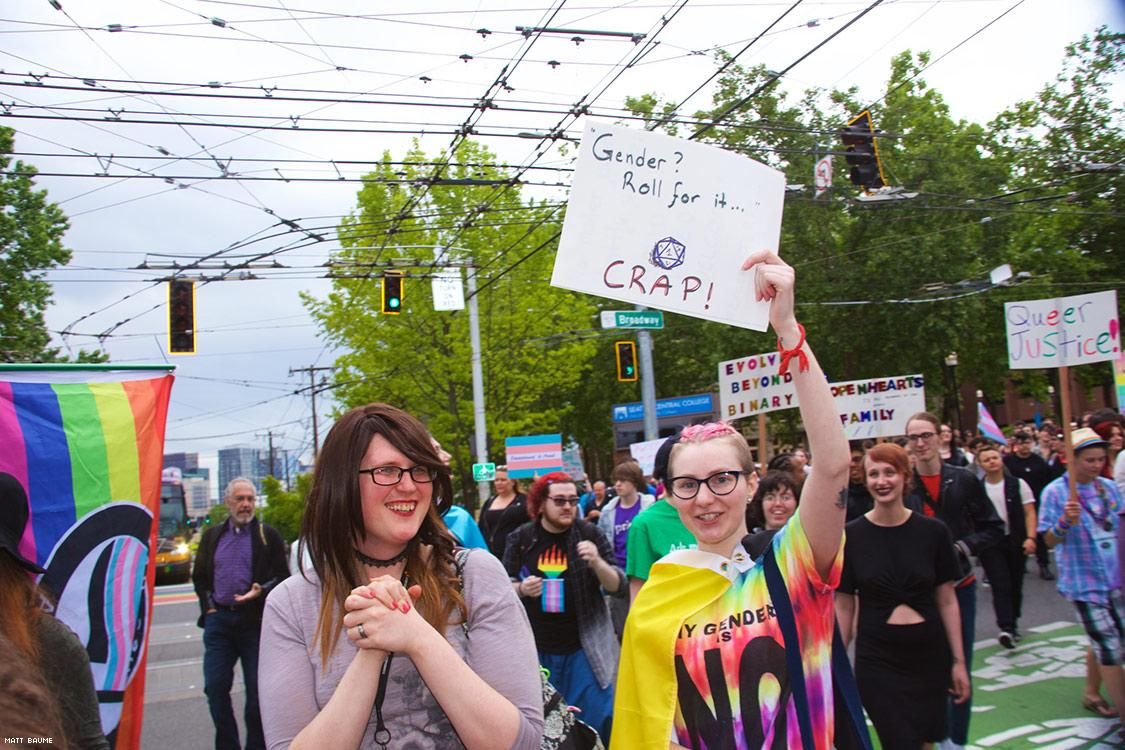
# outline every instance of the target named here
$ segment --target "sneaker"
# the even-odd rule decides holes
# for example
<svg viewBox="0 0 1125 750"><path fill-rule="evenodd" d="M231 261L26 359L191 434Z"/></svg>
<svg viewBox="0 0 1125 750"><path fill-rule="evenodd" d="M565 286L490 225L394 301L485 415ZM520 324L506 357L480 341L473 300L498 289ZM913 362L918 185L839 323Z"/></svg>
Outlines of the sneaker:
<svg viewBox="0 0 1125 750"><path fill-rule="evenodd" d="M1023 639L1024 635L1014 628L1011 632L1010 630L1013 639L1018 645Z"/></svg>
<svg viewBox="0 0 1125 750"><path fill-rule="evenodd" d="M1047 581L1051 581L1055 580L1055 576L1050 569L1049 565L1039 565L1039 575L1041 579Z"/></svg>
<svg viewBox="0 0 1125 750"><path fill-rule="evenodd" d="M998 642L1007 649L1015 649L1015 640L1012 633L1005 631L1001 631L998 636Z"/></svg>

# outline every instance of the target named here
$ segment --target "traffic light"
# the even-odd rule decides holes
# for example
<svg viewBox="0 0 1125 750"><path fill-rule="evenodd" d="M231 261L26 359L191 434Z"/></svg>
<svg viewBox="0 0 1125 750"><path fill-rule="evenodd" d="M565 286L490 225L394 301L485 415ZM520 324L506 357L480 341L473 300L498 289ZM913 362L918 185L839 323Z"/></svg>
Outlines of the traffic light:
<svg viewBox="0 0 1125 750"><path fill-rule="evenodd" d="M402 306L403 288L403 272L388 270L383 275L381 310L383 314L400 314Z"/></svg>
<svg viewBox="0 0 1125 750"><path fill-rule="evenodd" d="M850 167L849 179L854 184L870 191L879 189L886 184L876 144L872 119L869 110L864 110L847 124L841 132L842 141L846 149L846 160Z"/></svg>
<svg viewBox="0 0 1125 750"><path fill-rule="evenodd" d="M632 341L616 341L615 346L617 373L617 380L623 382L634 382L638 380L638 376L636 354L636 344Z"/></svg>
<svg viewBox="0 0 1125 750"><path fill-rule="evenodd" d="M192 354L196 352L195 339L194 291L194 282L186 279L173 279L168 283L169 305L169 352L173 354Z"/></svg>

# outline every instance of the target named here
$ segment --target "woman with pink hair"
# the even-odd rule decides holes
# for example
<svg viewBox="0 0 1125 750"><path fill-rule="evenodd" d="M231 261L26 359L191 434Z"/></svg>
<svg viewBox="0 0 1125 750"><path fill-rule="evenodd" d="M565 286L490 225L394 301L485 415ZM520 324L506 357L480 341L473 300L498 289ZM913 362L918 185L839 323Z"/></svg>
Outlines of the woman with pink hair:
<svg viewBox="0 0 1125 750"><path fill-rule="evenodd" d="M827 381L794 314L794 271L774 253L762 250L747 259L742 268L756 274L757 298L771 301L770 322L778 337L781 375L791 371L811 451L818 457L803 488L799 509L777 534L761 560L753 560L742 544L747 534L745 512L754 490L749 480L754 467L747 441L729 424L714 423L686 428L669 456L669 498L699 549L674 551L656 563L626 622L614 715L613 748L645 749L692 748L833 747L833 687L830 667L833 629L833 591L839 581L850 455ZM785 607L784 622L777 607Z"/></svg>

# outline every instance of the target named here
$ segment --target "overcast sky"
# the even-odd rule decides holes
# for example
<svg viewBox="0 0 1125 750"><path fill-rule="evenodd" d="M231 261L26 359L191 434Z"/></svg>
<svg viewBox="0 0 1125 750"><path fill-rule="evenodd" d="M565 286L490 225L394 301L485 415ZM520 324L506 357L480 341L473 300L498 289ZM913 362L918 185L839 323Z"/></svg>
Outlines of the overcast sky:
<svg viewBox="0 0 1125 750"><path fill-rule="evenodd" d="M309 375L290 375L290 369L331 365L334 358L297 298L299 290L323 297L329 288L319 267L336 247L332 227L355 205L356 182L365 167L342 162L377 159L387 148L399 157L416 136L429 154L441 153L471 110L411 104L457 104L483 96L508 65L507 84L477 123L478 137L509 164L530 164L539 142L510 135L547 132L582 95L601 92L591 111L612 118L626 96L650 92L679 102L715 71L714 49L736 53L787 10L793 2L686 2L594 0L567 2L401 2L165 0L161 2L63 3L61 12L42 1L9 5L0 24L0 100L11 113L0 124L16 129L16 151L45 174L37 181L70 216L71 266L51 273L56 298L46 317L58 343L76 352L100 335L114 362L172 362L177 365L165 450L201 452L210 466L216 449L232 444L264 445L271 430L279 447L308 453L312 445L308 394L293 395ZM1007 105L1031 96L1056 74L1066 46L1102 24L1123 30L1121 0L886 0L783 77L782 87L795 96L809 86L859 86L867 101L880 97L890 56L906 48L947 55L923 75L946 98L955 116L983 123ZM260 280L223 280L198 288L198 354L171 358L165 354L165 285L154 281L171 273L151 266L189 263L232 247L201 272L216 277L215 264L269 251L287 270L262 270ZM739 58L742 63L782 70L858 15L870 2L805 0ZM524 38L517 25L645 34L645 42L600 35L549 34ZM551 151L534 162L539 166L566 167L570 161ZM322 439L333 404L326 396L318 401ZM529 179L567 183L570 175L543 170ZM684 104L685 113L709 104L709 88ZM566 188L538 187L536 196L564 199ZM281 218L326 238L320 242L278 223ZM273 181L220 180L224 171ZM650 41L660 42L634 65L622 69ZM208 96L152 96L155 91L203 94Z"/></svg>

